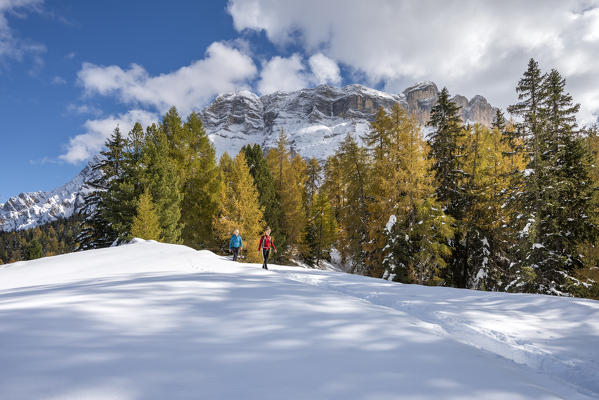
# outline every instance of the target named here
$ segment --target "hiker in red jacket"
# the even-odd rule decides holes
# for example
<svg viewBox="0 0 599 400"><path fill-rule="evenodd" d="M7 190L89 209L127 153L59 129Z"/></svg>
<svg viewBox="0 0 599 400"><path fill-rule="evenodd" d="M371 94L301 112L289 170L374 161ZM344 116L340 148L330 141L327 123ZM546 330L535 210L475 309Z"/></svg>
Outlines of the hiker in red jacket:
<svg viewBox="0 0 599 400"><path fill-rule="evenodd" d="M264 234L260 238L258 251L261 251L264 261L262 268L264 269L268 269L267 265L269 254L271 248L276 254L276 250L273 239L270 235L271 231L270 227L267 227Z"/></svg>

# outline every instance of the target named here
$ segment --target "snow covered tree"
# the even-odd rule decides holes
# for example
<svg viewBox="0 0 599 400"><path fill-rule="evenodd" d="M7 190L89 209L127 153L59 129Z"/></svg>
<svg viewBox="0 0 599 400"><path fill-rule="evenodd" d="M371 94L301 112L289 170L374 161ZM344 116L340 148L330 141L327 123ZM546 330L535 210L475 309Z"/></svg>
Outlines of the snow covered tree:
<svg viewBox="0 0 599 400"><path fill-rule="evenodd" d="M263 215L263 210L259 203L259 196L252 177L243 152L240 152L233 161L226 152L221 158L220 166L224 184L220 194L220 210L213 220L215 234L220 244L222 249L226 248L228 241L235 229L239 229L244 241L244 246L247 250L247 261L254 262L260 261L260 256L257 251L260 235L264 228Z"/></svg>
<svg viewBox="0 0 599 400"><path fill-rule="evenodd" d="M160 240L161 234L160 223L156 209L153 203L152 198L148 190L145 190L140 196L137 202L137 211L132 223L131 230L131 236L149 240Z"/></svg>
<svg viewBox="0 0 599 400"><path fill-rule="evenodd" d="M579 107L565 91L565 81L555 69L548 75L542 74L536 62L531 59L527 70L518 85L519 102L508 109L522 119L516 125L523 142L523 149L528 159L528 163L520 178L519 196L514 196L515 207L521 244L514 272L514 280L508 289L558 294L571 290L570 286L573 271L584 264L579 254L581 245L586 242L593 241L597 234L595 214L595 184L590 177L590 158L585 146L576 131L575 115Z"/></svg>
<svg viewBox="0 0 599 400"><path fill-rule="evenodd" d="M78 245L77 250L85 250L94 248L109 247L118 237L118 233L113 227L111 223L109 203L114 204L111 200L111 194L110 190L115 180L121 176L124 153L125 141L118 127L116 127L113 133L106 143L105 148L100 154L101 156L92 168L96 173L95 178L85 183L92 189L89 194L85 196L84 205L80 211L80 215L83 220L82 229L77 238Z"/></svg>
<svg viewBox="0 0 599 400"><path fill-rule="evenodd" d="M436 200L434 181L429 172L431 163L427 156L428 148L421 135L417 121L398 105L394 105L388 115L378 114L373 126L373 130L385 127L386 133L379 132L379 137L384 139L374 149L374 162L370 173L373 182L379 182L372 190L370 208L370 240L372 244L379 242L377 249L383 256L384 277L403 282L417 282L431 284L441 284L441 271L446 265L444 258L450 254L451 250L448 244L453 234L452 219L443 212L441 204ZM368 141L371 145L376 142Z"/></svg>

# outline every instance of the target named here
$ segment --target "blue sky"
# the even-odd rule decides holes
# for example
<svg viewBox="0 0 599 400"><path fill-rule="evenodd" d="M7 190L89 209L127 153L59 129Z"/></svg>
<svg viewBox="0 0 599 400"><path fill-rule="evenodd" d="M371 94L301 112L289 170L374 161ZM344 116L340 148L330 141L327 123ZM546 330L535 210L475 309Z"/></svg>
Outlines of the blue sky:
<svg viewBox="0 0 599 400"><path fill-rule="evenodd" d="M218 93L248 88L262 95L278 90L292 90L324 83L336 85L360 83L396 93L419 81L430 80L468 97L481 93L493 104L503 107L515 101L514 87L529 58L534 56L545 70L556 67L567 78L568 88L583 107L578 119L585 124L596 121L599 109L599 65L594 61L599 53L599 9L597 1L545 1L546 8L519 1L410 1L306 0L301 2L277 0L183 1L132 1L0 0L0 151L0 202L22 191L49 190L68 182L98 149L117 123L125 128L137 120L148 122L157 119L172 104L185 113L205 107Z"/></svg>

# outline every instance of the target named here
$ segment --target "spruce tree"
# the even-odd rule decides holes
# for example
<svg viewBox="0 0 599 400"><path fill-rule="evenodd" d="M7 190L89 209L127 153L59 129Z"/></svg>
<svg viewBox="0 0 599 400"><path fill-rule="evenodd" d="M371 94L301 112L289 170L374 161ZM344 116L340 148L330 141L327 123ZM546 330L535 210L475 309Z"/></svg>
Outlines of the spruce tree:
<svg viewBox="0 0 599 400"><path fill-rule="evenodd" d="M284 248L285 239L281 236L282 231L280 223L281 217L281 210L280 199L277 192L273 176L263 155L263 151L260 145L255 144L253 145L247 145L242 148L252 176L258 191L260 204L264 211L264 218L267 225L271 228L272 232L277 232L277 246ZM278 260L283 253L282 251L272 255L274 260Z"/></svg>
<svg viewBox="0 0 599 400"><path fill-rule="evenodd" d="M454 238L451 242L452 254L445 278L449 284L459 287L466 287L469 277L469 272L467 266L467 259L465 237L466 233L461 226L461 222L470 204L471 200L467 193L464 165L464 157L463 140L465 133L459 114L459 107L450 100L448 91L445 87L440 93L436 104L431 111L431 117L427 125L434 130L429 136L428 143L430 147L429 157L432 161L431 169L434 173L436 184L436 198L444 207L444 212L453 218L456 224L454 232Z"/></svg>
<svg viewBox="0 0 599 400"><path fill-rule="evenodd" d="M124 160L125 141L118 127L116 127L113 133L106 143L105 148L96 160L92 167L96 177L84 183L92 190L85 196L84 205L79 212L84 221L81 231L77 239L79 245L77 250L85 250L94 248L109 247L118 237L118 233L111 224L111 213L114 203L110 190L118 181L122 173L122 167Z"/></svg>

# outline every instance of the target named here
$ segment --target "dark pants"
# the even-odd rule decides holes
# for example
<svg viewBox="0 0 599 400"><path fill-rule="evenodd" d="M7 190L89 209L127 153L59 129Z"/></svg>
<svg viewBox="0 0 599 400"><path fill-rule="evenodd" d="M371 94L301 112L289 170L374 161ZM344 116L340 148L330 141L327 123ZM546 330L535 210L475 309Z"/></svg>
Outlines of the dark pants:
<svg viewBox="0 0 599 400"><path fill-rule="evenodd" d="M237 261L237 259L239 255L240 248L238 247L232 247L233 259L233 261Z"/></svg>
<svg viewBox="0 0 599 400"><path fill-rule="evenodd" d="M268 269L267 264L269 256L270 249L266 249L266 248L262 250L263 254L264 262L262 268L264 269Z"/></svg>

